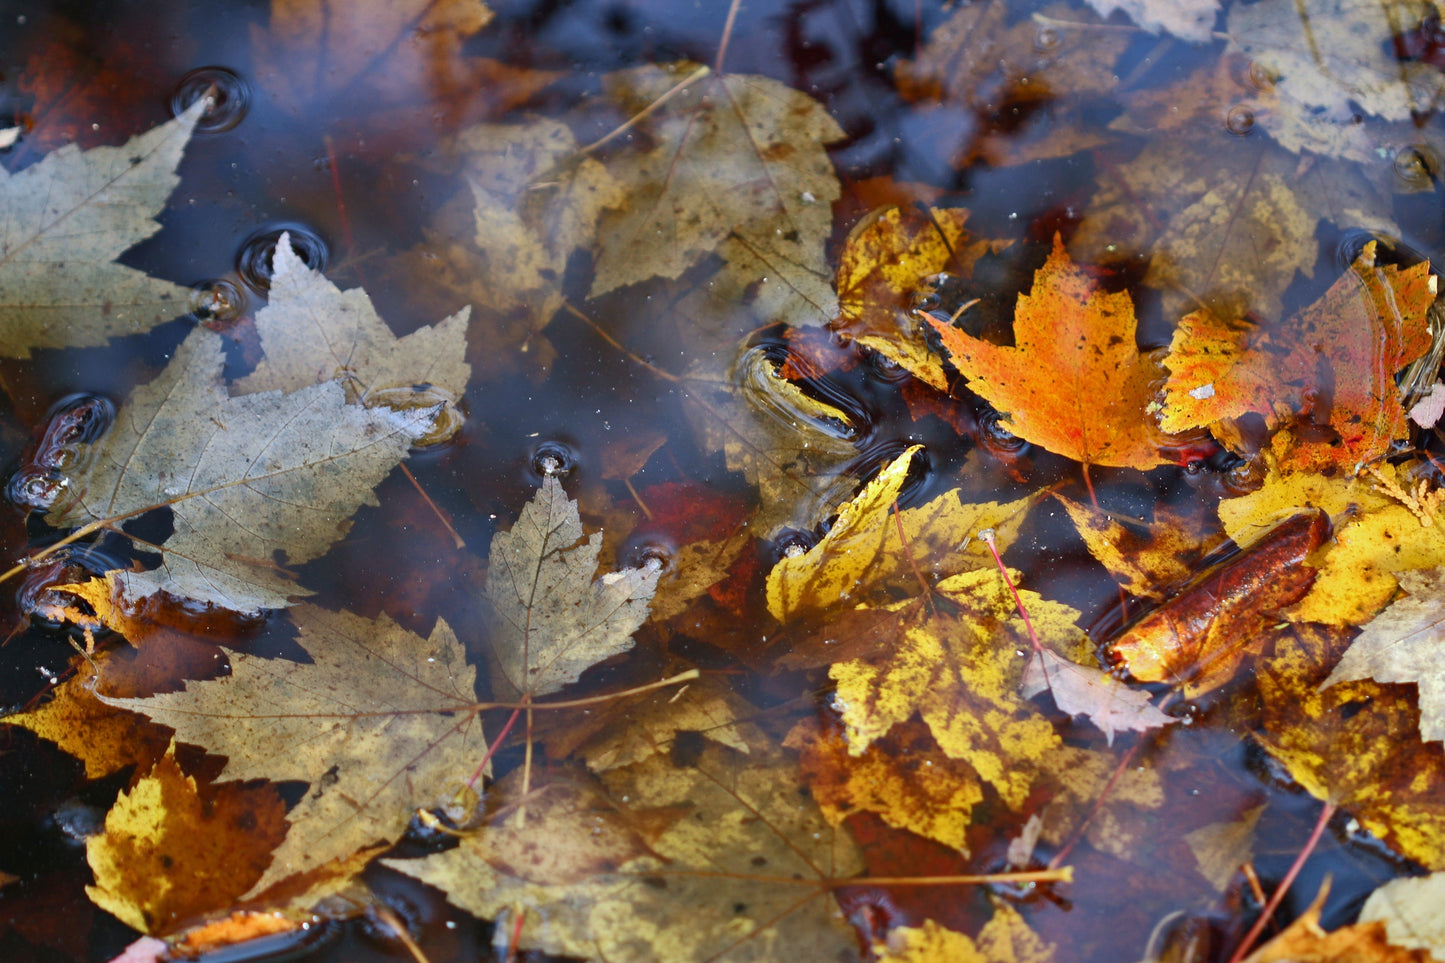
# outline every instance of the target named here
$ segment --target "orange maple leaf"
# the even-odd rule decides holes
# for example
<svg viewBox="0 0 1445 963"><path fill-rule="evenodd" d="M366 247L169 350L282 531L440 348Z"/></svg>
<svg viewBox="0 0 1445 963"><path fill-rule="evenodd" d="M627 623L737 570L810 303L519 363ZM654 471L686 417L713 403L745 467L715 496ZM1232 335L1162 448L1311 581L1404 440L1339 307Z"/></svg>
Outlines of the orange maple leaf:
<svg viewBox="0 0 1445 963"><path fill-rule="evenodd" d="M1331 463L1351 469L1387 453L1393 441L1408 438L1408 428L1394 374L1424 353L1432 343L1425 314L1435 298L1436 282L1425 263L1404 270L1375 264L1375 242L1368 243L1355 263L1317 301L1274 327L1255 327L1225 322L1202 310L1182 319L1164 364L1170 370L1161 425L1167 432L1207 426L1252 412L1264 415L1271 429L1287 423L1310 407L1324 406L1336 438L1325 444L1299 444L1283 458L1287 468Z"/></svg>
<svg viewBox="0 0 1445 963"><path fill-rule="evenodd" d="M1053 252L1035 276L1031 293L1018 297L1014 326L1016 347L998 346L970 336L955 328L932 320L957 369L968 379L970 388L1007 415L1001 425L1014 435L1087 465L1148 469L1165 463L1147 409L1154 392L1151 383L1159 375L1155 365L1139 353L1135 339L1136 321L1128 293L1104 293L1090 276L1074 265L1056 234Z"/></svg>

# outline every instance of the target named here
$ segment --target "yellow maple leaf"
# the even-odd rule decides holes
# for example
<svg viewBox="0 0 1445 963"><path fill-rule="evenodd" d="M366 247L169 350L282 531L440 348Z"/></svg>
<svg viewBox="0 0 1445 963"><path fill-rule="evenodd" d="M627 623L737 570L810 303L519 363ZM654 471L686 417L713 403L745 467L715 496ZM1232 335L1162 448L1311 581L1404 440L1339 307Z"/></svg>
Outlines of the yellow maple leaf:
<svg viewBox="0 0 1445 963"><path fill-rule="evenodd" d="M899 927L890 932L887 942L874 948L880 963L1048 963L1054 959L1055 946L1044 942L1014 908L998 903L992 918L980 931L976 940L926 919L921 927Z"/></svg>

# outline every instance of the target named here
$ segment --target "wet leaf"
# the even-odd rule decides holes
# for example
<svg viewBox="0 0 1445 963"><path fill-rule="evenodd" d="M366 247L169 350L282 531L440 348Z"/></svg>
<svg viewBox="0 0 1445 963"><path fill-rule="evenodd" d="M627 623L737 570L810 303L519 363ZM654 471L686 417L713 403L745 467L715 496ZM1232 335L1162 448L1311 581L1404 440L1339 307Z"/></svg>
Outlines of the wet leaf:
<svg viewBox="0 0 1445 963"><path fill-rule="evenodd" d="M1096 666L1084 665L1066 659L1047 649L1030 656L1020 692L1027 699L1046 691L1050 692L1058 709L1069 715L1085 715L1104 733L1110 746L1116 731L1143 731L1164 726L1177 721L1154 706L1149 692L1131 688Z"/></svg>
<svg viewBox="0 0 1445 963"><path fill-rule="evenodd" d="M908 627L894 646L862 659L839 662L829 672L836 685L835 704L845 724L849 751L856 755L917 712L929 727L942 751L951 758L964 760L1015 809L1025 801L1042 759L1060 742L1052 726L1021 697L1018 691L1030 642L1013 601L998 572L981 569L945 578L937 590L956 605L957 614L935 616ZM1082 634L1074 624L1076 611L1027 591L1020 592L1036 631L1045 645L1072 646Z"/></svg>
<svg viewBox="0 0 1445 963"><path fill-rule="evenodd" d="M601 218L592 297L654 277L675 278L710 256L721 256L727 273L751 288L756 311L768 320L819 326L837 315L837 304L823 247L832 228L831 204L841 193L825 146L843 137L843 131L815 99L771 79L752 75L704 76L687 64L673 70L647 66L608 75L608 93L637 118L638 141L654 145L644 152L622 154L607 167L626 192L626 203ZM644 117L640 114L682 82L682 89Z"/></svg>
<svg viewBox="0 0 1445 963"><path fill-rule="evenodd" d="M452 903L488 920L516 910L524 913L520 946L553 954L626 963L664 959L682 961L811 959L858 960L856 936L839 917L827 882L858 873L862 863L851 839L830 827L803 794L788 758L765 744L754 744L747 756L713 745L705 746L693 765L678 767L662 754L601 774L612 810L560 816L559 837L529 811L526 830L487 826L452 850L419 860L387 860L386 865L443 889ZM649 841L650 853L636 855L615 869L559 885L527 865L495 865L491 838L500 833L525 832L528 846L542 851L566 842L570 834L625 822L650 809L679 814Z"/></svg>
<svg viewBox="0 0 1445 963"><path fill-rule="evenodd" d="M793 728L784 744L801 752L800 768L811 795L830 824L838 827L854 812L876 812L889 825L941 843L966 855L968 851L966 834L971 822L973 808L985 799L982 783L970 767L944 755L922 723L902 722L859 755L852 754L839 728L808 718Z"/></svg>
<svg viewBox="0 0 1445 963"><path fill-rule="evenodd" d="M62 148L31 167L13 174L0 169L0 332L0 355L27 358L33 348L104 345L111 338L141 333L187 312L188 290L114 262L124 252L160 230L156 219L179 180L175 171L196 122L206 103L202 99L180 116L117 147L99 147L83 152L73 146Z"/></svg>
<svg viewBox="0 0 1445 963"><path fill-rule="evenodd" d="M1396 36L1418 28L1428 13L1428 6L1404 0L1264 0L1260 3L1232 8L1227 22L1230 42L1275 76L1282 94L1326 116L1348 117L1360 110L1391 120L1407 120L1421 112L1436 109L1445 95L1445 76L1432 64L1397 57L1393 41Z"/></svg>
<svg viewBox="0 0 1445 963"><path fill-rule="evenodd" d="M201 787L176 764L173 748L116 801L106 816L104 832L86 840L87 858L97 882L86 891L95 903L132 927L148 934L167 934L207 913L226 909L260 878L287 829L283 801L272 786L247 787L234 784Z"/></svg>
<svg viewBox="0 0 1445 963"><path fill-rule="evenodd" d="M1223 893L1240 868L1253 859L1256 835L1255 830L1265 807L1261 805L1250 809L1234 820L1208 824L1187 834L1184 838L1197 860L1199 871L1219 893Z"/></svg>
<svg viewBox="0 0 1445 963"><path fill-rule="evenodd" d="M1394 879L1370 894L1359 914L1359 924L1384 921L1388 942L1399 947L1428 950L1434 959L1445 959L1445 919L1438 909L1445 904L1445 872L1437 872L1426 877Z"/></svg>
<svg viewBox="0 0 1445 963"><path fill-rule="evenodd" d="M1165 463L1145 413L1153 391L1156 366L1138 353L1133 305L1128 293L1106 293L1083 271L1074 265L1056 236L1054 251L1035 275L1031 294L1019 296L1015 317L1013 348L995 345L933 320L954 365L968 379L970 388L1007 415L1001 426L1016 436L1087 465L1146 469Z"/></svg>
<svg viewBox="0 0 1445 963"><path fill-rule="evenodd" d="M1199 514L1203 506L1178 510L1162 506L1156 509L1152 521L1145 521L1099 510L1055 493L1054 497L1063 505L1093 557L1103 565L1119 584L1132 595L1161 600L1194 575L1199 558L1224 539L1218 532L1209 532Z"/></svg>
<svg viewBox="0 0 1445 963"><path fill-rule="evenodd" d="M1383 683L1414 683L1418 686L1422 737L1426 740L1445 740L1445 657L1445 607L1441 604L1445 589L1445 571L1436 568L1425 571L1402 571L1396 577L1401 588L1407 593L1367 623L1323 684L1327 687L1343 682L1368 678Z"/></svg>
<svg viewBox="0 0 1445 963"><path fill-rule="evenodd" d="M1274 622L1279 611L1305 597L1313 581L1315 570L1304 562L1329 536L1328 520L1319 511L1307 511L1287 518L1238 553L1199 574L1188 586L1129 626L1110 645L1111 652L1137 681L1177 684L1186 698L1194 698L1231 682L1267 639L1266 627Z"/></svg>
<svg viewBox="0 0 1445 963"><path fill-rule="evenodd" d="M237 395L268 391L293 392L315 384L337 381L346 389L348 401L368 407L384 406L403 411L444 405L453 414L470 377L470 365L465 361L469 307L431 327L422 327L399 339L375 311L365 291L359 288L343 292L295 254L287 234L282 234L274 255L269 304L257 313L255 321L264 356L253 372L232 385ZM453 428L460 428L460 415L437 418Z"/></svg>
<svg viewBox="0 0 1445 963"><path fill-rule="evenodd" d="M1435 523L1426 529L1405 504L1378 489L1367 476L1359 479L1328 478L1305 471L1284 475L1269 473L1260 489L1245 496L1221 501L1218 510L1227 534L1238 543L1247 544L1278 522L1281 517L1307 508L1323 511L1334 519L1334 531L1309 594L1282 614L1295 621L1350 625L1365 623L1388 604L1397 590L1396 572L1445 565L1445 539ZM1408 485L1410 465L1381 466L1382 476Z"/></svg>
<svg viewBox="0 0 1445 963"><path fill-rule="evenodd" d="M160 568L117 575L127 595L136 599L161 591L246 613L286 606L294 595L306 594L272 560L279 554L295 565L319 556L347 531L349 516L364 504L376 504L371 489L405 457L411 441L430 431L436 409L398 413L386 408L367 409L345 403L344 389L334 381L286 394L271 391L232 399L222 383L223 352L220 337L197 328L178 349L160 376L134 391L104 436L83 447L78 468L67 475L64 498L45 517L55 527L95 526L123 533L124 520L157 508L170 512L175 530L160 546L131 535L139 549L162 553Z"/></svg>
<svg viewBox="0 0 1445 963"><path fill-rule="evenodd" d="M1151 814L1165 803L1165 776L1151 766L1131 766L1120 772L1117 758L1113 754L1060 744L1043 758L1038 784L1053 796L1040 812L1042 821L1039 837L1051 846L1061 846L1082 829L1086 840L1095 850L1122 859L1137 858L1153 846L1158 827Z"/></svg>
<svg viewBox="0 0 1445 963"><path fill-rule="evenodd" d="M1219 11L1219 0L1089 0L1090 5L1104 18L1116 11L1122 11L1132 20L1151 33L1166 32L1185 40L1197 43L1210 43L1213 38L1213 27Z"/></svg>
<svg viewBox="0 0 1445 963"><path fill-rule="evenodd" d="M1375 242L1369 242L1351 268L1313 304L1276 327L1254 327L1241 323L1226 324L1207 311L1194 312L1180 322L1164 364L1170 369L1160 427L1172 432L1207 426L1252 412L1263 416L1271 427L1292 421L1313 406L1323 405L1337 438L1330 446L1326 462L1352 472L1360 464L1377 459L1410 434L1394 375L1429 349L1431 337L1425 314L1436 296L1436 281L1425 262L1405 270L1375 264ZM1290 453L1284 467L1316 460L1303 453Z"/></svg>
<svg viewBox="0 0 1445 963"><path fill-rule="evenodd" d="M1435 957L1423 950L1412 950L1393 945L1386 937L1385 926L1377 922L1371 923L1363 922L1326 932L1319 924L1329 887L1327 881L1310 907L1284 930L1245 959L1244 963L1432 963Z"/></svg>
<svg viewBox="0 0 1445 963"><path fill-rule="evenodd" d="M490 550L487 591L497 622L491 650L498 669L492 679L493 695L502 700L546 695L578 679L587 668L633 647L632 634L647 620L650 600L656 588L660 567L629 569L605 574L594 580L601 543L600 532L584 541L576 502L569 499L556 477L548 476L511 529L494 536Z"/></svg>
<svg viewBox="0 0 1445 963"><path fill-rule="evenodd" d="M979 257L1002 246L972 236L963 228L969 212L962 209L930 208L926 214L894 207L875 212L855 226L839 259L836 281L840 314L833 327L848 338L883 355L938 391L947 391L950 383L938 357L927 343L921 314L915 311L917 300L927 292L929 279L941 272L968 277Z"/></svg>
<svg viewBox="0 0 1445 963"><path fill-rule="evenodd" d="M256 894L293 875L315 870L380 842L396 841L416 807L433 805L465 781L487 751L475 710L475 672L451 629L441 619L426 640L382 617L375 621L305 605L294 609L299 643L313 662L299 663L228 651L232 675L212 681L188 682L184 691L139 699L102 698L107 704L141 713L176 731L176 738L229 759L222 774L227 779L299 780L311 784L306 796L288 814L290 829L263 877L250 890Z"/></svg>
<svg viewBox="0 0 1445 963"><path fill-rule="evenodd" d="M890 932L886 945L874 947L879 963L1050 963L1055 957L1055 946L1044 942L1029 926L1016 910L1001 902L995 905L994 915L983 927L975 940L926 919L921 927L899 927Z"/></svg>
<svg viewBox="0 0 1445 963"><path fill-rule="evenodd" d="M1263 709L1263 731L1254 736L1312 796L1351 812L1365 828L1394 851L1435 871L1445 866L1445 746L1420 740L1419 713L1407 687L1382 685L1371 680L1341 683L1322 690L1317 688L1348 644L1349 631L1320 626L1296 625L1279 631L1273 656L1262 662L1257 673Z"/></svg>

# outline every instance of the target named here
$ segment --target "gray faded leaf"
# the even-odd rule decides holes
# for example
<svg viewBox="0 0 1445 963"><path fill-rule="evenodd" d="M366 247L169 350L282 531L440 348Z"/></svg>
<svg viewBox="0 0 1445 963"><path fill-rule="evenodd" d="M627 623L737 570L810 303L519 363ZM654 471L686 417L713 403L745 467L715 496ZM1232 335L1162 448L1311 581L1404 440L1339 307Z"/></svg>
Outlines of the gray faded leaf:
<svg viewBox="0 0 1445 963"><path fill-rule="evenodd" d="M97 696L108 704L140 713L176 731L176 738L228 759L220 778L231 780L305 781L311 785L304 799L288 812L290 827L265 874L250 891L257 894L293 874L314 870L379 842L390 843L401 837L415 808L433 805L460 785L485 755L486 746L475 707L475 669L466 662L463 648L445 621L439 620L427 640L383 617L374 620L304 605L294 610L299 642L313 661L309 664L228 651L232 674L215 680L186 682L185 690L136 699Z"/></svg>
<svg viewBox="0 0 1445 963"><path fill-rule="evenodd" d="M1369 678L1382 683L1415 683L1418 688L1421 737L1425 740L1445 740L1445 606L1445 569L1403 571L1396 574L1401 587L1408 595L1400 598L1366 624L1361 634L1353 641L1321 688L1326 688L1339 683Z"/></svg>
<svg viewBox="0 0 1445 963"><path fill-rule="evenodd" d="M360 287L343 292L294 253L288 234L283 234L275 250L269 305L256 314L256 325L265 356L252 373L233 385L238 395L270 390L295 391L311 385L338 380L346 390L348 400L371 408L380 405L403 410L443 405L453 414L472 371L465 359L469 306L433 326L423 327L399 339L375 311L368 295ZM460 427L460 415L438 420L438 427L448 435ZM418 439L420 443L441 441L446 437Z"/></svg>
<svg viewBox="0 0 1445 963"><path fill-rule="evenodd" d="M646 153L620 155L608 165L610 174L627 189L627 203L602 217L597 234L600 246L591 296L654 277L675 278L708 257L718 255L727 263L723 272L751 285L758 315L796 325L822 325L838 313L825 247L832 225L832 204L841 191L825 148L844 134L822 105L807 95L768 78L739 74L696 78L655 109L638 117L638 127L654 144ZM654 104L687 77L687 65L675 71L649 66L614 73L608 77L609 92L634 114Z"/></svg>
<svg viewBox="0 0 1445 963"><path fill-rule="evenodd" d="M586 668L633 647L632 635L646 620L661 568L628 569L594 578L601 544L600 532L585 541L577 507L554 477L547 476L510 531L495 534L490 550L486 593L495 614L493 694L500 700L549 694L578 679Z"/></svg>
<svg viewBox="0 0 1445 963"><path fill-rule="evenodd" d="M349 529L349 517L363 504L377 504L372 489L405 457L412 439L427 434L437 409L401 412L347 405L343 387L333 381L287 394L271 391L231 399L223 383L221 338L199 328L183 342L162 374L133 393L106 434L79 451L78 466L65 478L65 491L46 519L56 527L102 526L120 531L120 521L154 508L169 507L175 532L158 547L130 536L142 550L162 552L163 561L157 570L119 574L127 594L134 599L161 591L246 613L286 606L292 596L307 594L276 565L278 553L291 565L318 558Z"/></svg>
<svg viewBox="0 0 1445 963"><path fill-rule="evenodd" d="M83 152L73 144L56 151L35 165L12 175L0 168L0 355L25 358L35 348L103 345L110 338L144 332L187 311L188 289L112 262L125 251L154 234L161 226L154 220L179 180L175 171L196 121L206 105L203 98L175 119L137 136L120 147L99 147Z"/></svg>

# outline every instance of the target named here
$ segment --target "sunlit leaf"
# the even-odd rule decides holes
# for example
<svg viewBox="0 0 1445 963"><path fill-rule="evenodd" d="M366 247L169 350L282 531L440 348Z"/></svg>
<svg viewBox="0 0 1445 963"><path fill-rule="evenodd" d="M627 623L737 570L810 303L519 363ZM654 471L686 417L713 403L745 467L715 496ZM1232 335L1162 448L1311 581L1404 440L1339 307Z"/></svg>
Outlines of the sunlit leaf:
<svg viewBox="0 0 1445 963"><path fill-rule="evenodd" d="M83 153L73 145L60 149L37 164L13 175L0 168L0 355L28 358L32 349L104 344L110 338L141 333L187 312L188 290L114 262L121 254L160 230L156 219L179 180L175 170L205 103L203 98L178 117L117 147L97 147Z"/></svg>

